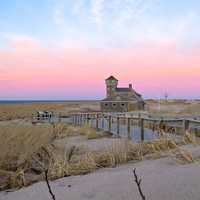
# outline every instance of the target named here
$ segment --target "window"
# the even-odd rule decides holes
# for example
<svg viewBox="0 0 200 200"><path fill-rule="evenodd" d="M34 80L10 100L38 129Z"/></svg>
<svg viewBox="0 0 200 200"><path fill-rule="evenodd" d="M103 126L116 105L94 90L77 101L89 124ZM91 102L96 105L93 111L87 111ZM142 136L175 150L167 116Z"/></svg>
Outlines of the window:
<svg viewBox="0 0 200 200"><path fill-rule="evenodd" d="M105 107L109 106L107 105L109 104L105 103Z"/></svg>
<svg viewBox="0 0 200 200"><path fill-rule="evenodd" d="M115 107L116 107L116 103L113 103L112 106Z"/></svg>
<svg viewBox="0 0 200 200"><path fill-rule="evenodd" d="M120 105L124 107L126 105L123 103Z"/></svg>

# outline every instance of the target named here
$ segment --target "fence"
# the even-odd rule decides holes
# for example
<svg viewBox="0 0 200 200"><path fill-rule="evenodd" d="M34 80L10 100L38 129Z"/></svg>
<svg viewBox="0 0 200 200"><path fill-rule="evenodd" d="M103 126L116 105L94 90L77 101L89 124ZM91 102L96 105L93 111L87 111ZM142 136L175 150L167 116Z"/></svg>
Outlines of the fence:
<svg viewBox="0 0 200 200"><path fill-rule="evenodd" d="M71 122L75 125L84 125L86 124L94 128L99 129L105 130L119 136L127 137L129 139L134 138L134 139L143 141L146 139L150 139L157 136L163 132L171 133L175 133L179 135L186 133L186 131L193 131L197 134L199 134L200 126L200 121L194 119L184 118L169 119L159 118L155 118L148 116L143 116L139 114L138 116L132 116L127 114L117 113L119 114L103 113L77 113L70 116Z"/></svg>

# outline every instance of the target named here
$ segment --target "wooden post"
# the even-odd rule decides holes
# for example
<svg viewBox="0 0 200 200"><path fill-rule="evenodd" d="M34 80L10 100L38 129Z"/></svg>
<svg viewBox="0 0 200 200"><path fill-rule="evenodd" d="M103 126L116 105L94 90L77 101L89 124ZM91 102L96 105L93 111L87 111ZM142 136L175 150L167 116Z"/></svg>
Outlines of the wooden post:
<svg viewBox="0 0 200 200"><path fill-rule="evenodd" d="M96 129L98 129L99 116L99 114L96 114Z"/></svg>
<svg viewBox="0 0 200 200"><path fill-rule="evenodd" d="M127 120L127 135L128 139L131 139L130 131L130 127L131 123L129 122L131 122L131 118L128 117Z"/></svg>
<svg viewBox="0 0 200 200"><path fill-rule="evenodd" d="M75 113L74 118L74 125L76 125L77 117Z"/></svg>
<svg viewBox="0 0 200 200"><path fill-rule="evenodd" d="M90 115L88 114L86 114L86 123L89 127L89 119Z"/></svg>
<svg viewBox="0 0 200 200"><path fill-rule="evenodd" d="M140 127L141 137L141 141L144 141L144 119L142 118L140 118Z"/></svg>
<svg viewBox="0 0 200 200"><path fill-rule="evenodd" d="M61 121L61 119L60 112L58 118L59 124Z"/></svg>
<svg viewBox="0 0 200 200"><path fill-rule="evenodd" d="M104 115L102 113L101 119L101 124L102 122L101 126L103 126L100 128L104 129Z"/></svg>
<svg viewBox="0 0 200 200"><path fill-rule="evenodd" d="M83 124L85 125L87 122L87 114L84 114L84 119Z"/></svg>
<svg viewBox="0 0 200 200"><path fill-rule="evenodd" d="M140 123L141 115L139 112L138 117L138 125L140 128Z"/></svg>
<svg viewBox="0 0 200 200"><path fill-rule="evenodd" d="M117 117L117 134L119 137L120 133L120 119L121 118Z"/></svg>
<svg viewBox="0 0 200 200"><path fill-rule="evenodd" d="M108 131L111 132L112 119L112 118L109 114L108 121Z"/></svg>
<svg viewBox="0 0 200 200"><path fill-rule="evenodd" d="M189 120L184 119L183 122L183 129L185 135L186 133L189 129Z"/></svg>
<svg viewBox="0 0 200 200"><path fill-rule="evenodd" d="M80 114L77 114L77 125L79 125L80 119Z"/></svg>

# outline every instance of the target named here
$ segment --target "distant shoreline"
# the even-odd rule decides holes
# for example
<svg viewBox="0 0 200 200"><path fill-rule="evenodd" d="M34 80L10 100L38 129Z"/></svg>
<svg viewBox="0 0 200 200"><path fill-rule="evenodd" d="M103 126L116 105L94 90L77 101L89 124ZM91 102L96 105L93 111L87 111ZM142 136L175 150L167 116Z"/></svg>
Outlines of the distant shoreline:
<svg viewBox="0 0 200 200"><path fill-rule="evenodd" d="M87 103L94 102L99 102L102 100L0 100L0 104L23 104L40 103L78 103L83 102ZM168 99L168 101L200 101L200 99ZM153 99L145 99L145 101L150 101L152 100L159 101L159 99L155 99L157 98ZM165 99L160 99L161 101Z"/></svg>
<svg viewBox="0 0 200 200"><path fill-rule="evenodd" d="M0 104L20 104L18 103L22 104L20 103L24 104L39 103L68 103L72 102L74 103L78 102L76 103L81 102L98 102L101 100L0 100Z"/></svg>

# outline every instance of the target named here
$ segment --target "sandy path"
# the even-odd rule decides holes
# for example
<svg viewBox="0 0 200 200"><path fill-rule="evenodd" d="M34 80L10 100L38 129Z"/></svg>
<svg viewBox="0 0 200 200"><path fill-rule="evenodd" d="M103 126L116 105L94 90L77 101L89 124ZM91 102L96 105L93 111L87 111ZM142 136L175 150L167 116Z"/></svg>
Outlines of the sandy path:
<svg viewBox="0 0 200 200"><path fill-rule="evenodd" d="M88 199L97 200L140 200L136 186L133 181L132 168L137 166L137 171L142 177L142 187L148 199L155 200L200 200L200 167L199 163L186 165L182 165L176 164L171 158L163 158L156 160L147 160L137 163L128 164L113 168L102 169L90 174L82 176L75 176L64 178L51 182L52 188L58 200L90 200ZM51 199L47 190L47 186L43 181L26 188L24 188L18 191L8 193L4 192L0 192L0 200L47 200ZM71 188L67 186L71 184Z"/></svg>

